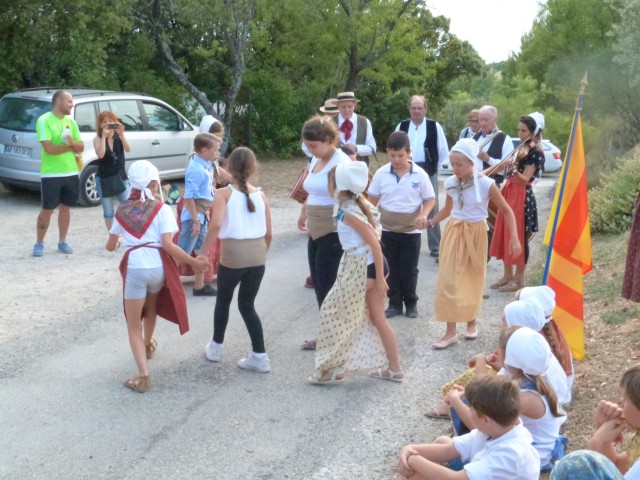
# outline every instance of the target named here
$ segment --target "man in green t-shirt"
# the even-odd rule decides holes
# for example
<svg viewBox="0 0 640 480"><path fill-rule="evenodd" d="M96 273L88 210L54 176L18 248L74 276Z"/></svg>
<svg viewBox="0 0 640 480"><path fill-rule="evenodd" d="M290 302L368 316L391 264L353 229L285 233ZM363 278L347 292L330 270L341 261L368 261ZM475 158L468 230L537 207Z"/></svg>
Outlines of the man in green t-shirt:
<svg viewBox="0 0 640 480"><path fill-rule="evenodd" d="M52 98L52 111L41 116L37 121L36 128L38 139L42 146L41 179L41 187L42 207L37 220L37 240L33 250L33 256L42 256L44 251L44 238L49 226L51 217L55 209L59 209L58 220L59 236L58 251L67 254L73 253L72 248L65 242L70 222L70 207L76 205L79 194L79 171L75 156L83 153L84 147L76 122L70 117L73 106L73 99L71 93L64 91L56 91Z"/></svg>

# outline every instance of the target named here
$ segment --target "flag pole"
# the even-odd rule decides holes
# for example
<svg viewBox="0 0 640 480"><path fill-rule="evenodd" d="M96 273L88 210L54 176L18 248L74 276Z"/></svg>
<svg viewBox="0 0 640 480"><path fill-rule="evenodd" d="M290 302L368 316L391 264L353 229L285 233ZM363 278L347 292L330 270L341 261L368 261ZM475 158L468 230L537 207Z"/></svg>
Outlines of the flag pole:
<svg viewBox="0 0 640 480"><path fill-rule="evenodd" d="M571 136L569 140L567 153L563 167L563 172L560 185L560 192L558 198L549 245L548 247L547 258L542 281L542 285L547 284L551 258L562 204L570 164L578 121L582 109L581 105L586 88L588 84L587 77L587 71L580 83L580 87L579 94L574 114Z"/></svg>

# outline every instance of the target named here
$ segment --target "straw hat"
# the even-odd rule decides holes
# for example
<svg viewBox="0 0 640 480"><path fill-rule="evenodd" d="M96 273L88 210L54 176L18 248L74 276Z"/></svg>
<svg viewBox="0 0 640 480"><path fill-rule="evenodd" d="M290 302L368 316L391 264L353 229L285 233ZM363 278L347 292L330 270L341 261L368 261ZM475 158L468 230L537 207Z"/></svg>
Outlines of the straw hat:
<svg viewBox="0 0 640 480"><path fill-rule="evenodd" d="M334 114L339 113L339 111L337 107L337 100L334 98L330 98L325 101L323 106L319 107L319 111L322 113L329 114Z"/></svg>
<svg viewBox="0 0 640 480"><path fill-rule="evenodd" d="M467 119L474 118L475 116L475 118L479 117L480 110L478 109L473 109L466 115Z"/></svg>
<svg viewBox="0 0 640 480"><path fill-rule="evenodd" d="M342 92L337 95L336 102L338 103L342 101L353 101L357 103L361 100L356 99L354 92L348 92L350 91L346 92Z"/></svg>

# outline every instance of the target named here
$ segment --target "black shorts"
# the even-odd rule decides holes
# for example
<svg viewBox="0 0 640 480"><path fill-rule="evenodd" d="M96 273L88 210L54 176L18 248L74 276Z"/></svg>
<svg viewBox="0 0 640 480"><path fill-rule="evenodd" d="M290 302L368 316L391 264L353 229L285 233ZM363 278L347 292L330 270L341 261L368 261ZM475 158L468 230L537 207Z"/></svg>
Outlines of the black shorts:
<svg viewBox="0 0 640 480"><path fill-rule="evenodd" d="M77 205L79 194L79 179L78 175L61 177L45 177L41 179L41 190L42 208L46 210L53 210L61 204L71 207Z"/></svg>
<svg viewBox="0 0 640 480"><path fill-rule="evenodd" d="M370 279L375 279L376 277L376 272L375 263L372 263L367 265L367 278ZM384 273L385 279L389 272L389 268L387 260L383 255L384 269Z"/></svg>

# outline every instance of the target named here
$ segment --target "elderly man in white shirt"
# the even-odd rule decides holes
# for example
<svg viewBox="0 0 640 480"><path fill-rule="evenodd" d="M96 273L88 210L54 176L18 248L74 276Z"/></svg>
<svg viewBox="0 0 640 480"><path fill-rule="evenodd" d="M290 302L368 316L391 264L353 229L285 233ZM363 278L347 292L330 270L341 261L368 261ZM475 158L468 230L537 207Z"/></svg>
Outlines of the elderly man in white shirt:
<svg viewBox="0 0 640 480"><path fill-rule="evenodd" d="M436 205L429 215L429 220L439 211L438 204L438 170L448 155L449 147L442 126L437 122L426 117L428 108L426 98L420 95L413 95L410 100L408 106L410 118L399 123L395 130L407 132L411 143L412 161L425 170L428 175L436 196ZM428 230L427 236L430 255L438 259L441 234L439 225Z"/></svg>
<svg viewBox="0 0 640 480"><path fill-rule="evenodd" d="M357 159L363 161L369 166L369 156L375 156L377 148L370 121L365 117L355 113L355 108L359 101L355 96L354 92L342 92L337 95L336 99L337 107L340 113L332 118L339 128L341 146L352 145L356 150Z"/></svg>
<svg viewBox="0 0 640 480"><path fill-rule="evenodd" d="M489 105L484 105L479 111L480 131L474 135L474 139L479 143L481 147L476 163L476 167L480 172L499 163L511 153L513 149L513 143L511 138L506 134L498 129L497 124L498 113L496 108ZM499 187L504 179L501 171L496 174L491 176Z"/></svg>

